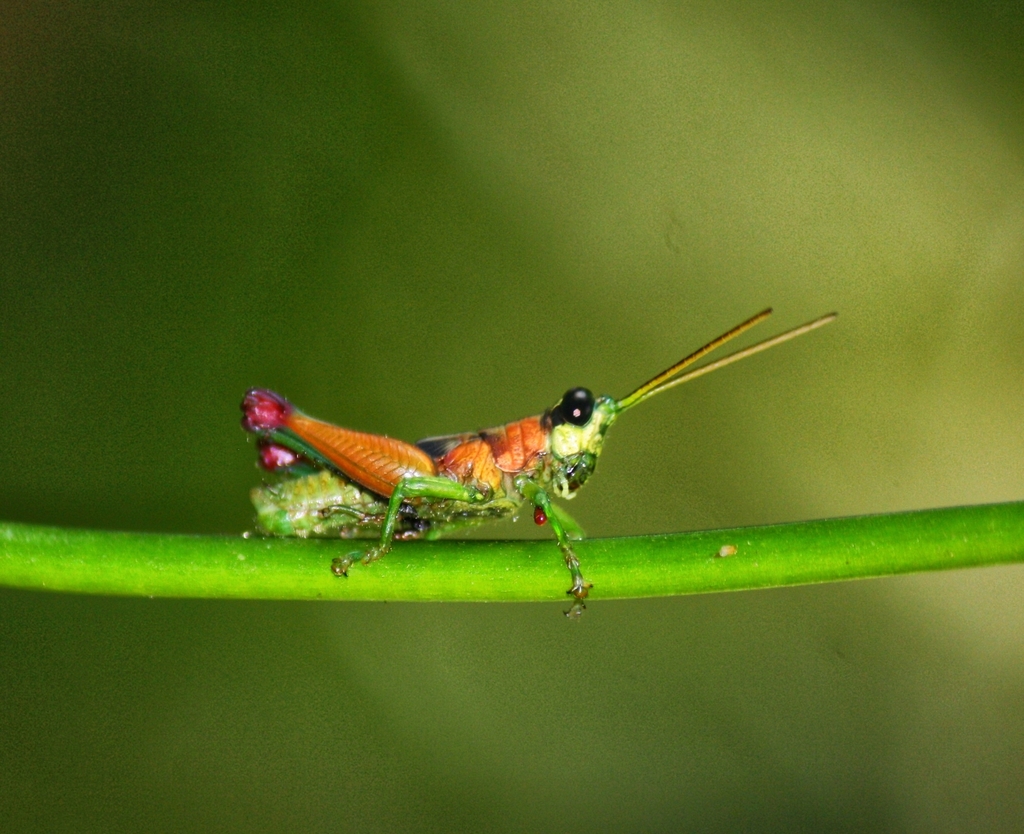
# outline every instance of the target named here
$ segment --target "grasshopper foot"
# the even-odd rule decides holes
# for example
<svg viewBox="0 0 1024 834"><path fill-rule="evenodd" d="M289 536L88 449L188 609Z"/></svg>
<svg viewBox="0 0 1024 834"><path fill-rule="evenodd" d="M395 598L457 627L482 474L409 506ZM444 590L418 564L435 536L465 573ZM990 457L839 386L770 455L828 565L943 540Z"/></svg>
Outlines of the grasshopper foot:
<svg viewBox="0 0 1024 834"><path fill-rule="evenodd" d="M348 570L355 561L360 560L362 564L367 565L377 560L387 553L391 549L378 546L370 548L366 551L354 551L344 556L333 559L331 569L336 576L347 576Z"/></svg>
<svg viewBox="0 0 1024 834"><path fill-rule="evenodd" d="M573 585L566 593L575 597L577 601L582 602L588 595L589 591L593 586L593 584L585 580L578 568L573 574Z"/></svg>
<svg viewBox="0 0 1024 834"><path fill-rule="evenodd" d="M593 586L590 582L586 581L581 572L579 560L571 550L568 550L564 553L566 565L570 572L572 577L572 586L566 593L571 595L575 598L576 602L573 607L574 610L577 605L581 605L584 600Z"/></svg>
<svg viewBox="0 0 1024 834"><path fill-rule="evenodd" d="M574 564L569 564L570 571L572 572L573 585L566 593L574 597L574 601L569 610L563 612L568 619L578 621L586 607L584 601L593 585L585 580L579 568L578 560Z"/></svg>
<svg viewBox="0 0 1024 834"><path fill-rule="evenodd" d="M332 560L331 569L335 576L343 577L347 577L348 569L359 555L358 551L350 553L343 557L338 557Z"/></svg>

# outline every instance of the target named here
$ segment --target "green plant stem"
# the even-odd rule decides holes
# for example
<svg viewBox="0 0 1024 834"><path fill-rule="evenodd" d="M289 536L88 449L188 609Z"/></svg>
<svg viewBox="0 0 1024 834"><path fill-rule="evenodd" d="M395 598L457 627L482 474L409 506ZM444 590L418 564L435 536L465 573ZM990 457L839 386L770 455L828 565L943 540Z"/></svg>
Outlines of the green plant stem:
<svg viewBox="0 0 1024 834"><path fill-rule="evenodd" d="M293 599L526 601L563 599L570 580L553 541L465 541L398 543L389 555L368 567L355 563L348 578L336 578L330 571L331 559L359 546L353 541L280 539L93 531L0 523L0 585L82 593L180 597ZM576 546L586 577L595 584L590 599L641 597L769 587L1024 561L1024 502L664 535L586 540Z"/></svg>

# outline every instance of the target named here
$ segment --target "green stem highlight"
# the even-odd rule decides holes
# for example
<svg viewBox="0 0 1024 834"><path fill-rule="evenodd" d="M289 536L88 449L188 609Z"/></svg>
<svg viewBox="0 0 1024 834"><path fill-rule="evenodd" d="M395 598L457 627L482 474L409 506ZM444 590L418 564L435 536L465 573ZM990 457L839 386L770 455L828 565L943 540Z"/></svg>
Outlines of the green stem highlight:
<svg viewBox="0 0 1024 834"><path fill-rule="evenodd" d="M254 538L94 531L0 523L0 585L32 589L101 594L215 598L482 601L564 600L569 579L554 541L459 541L398 543L385 558L367 567L355 562L347 579L332 575L331 561L360 545L354 541ZM588 600L658 596L771 587L1024 561L1024 502L1009 503L664 535L587 540L574 544L586 576L595 585Z"/></svg>

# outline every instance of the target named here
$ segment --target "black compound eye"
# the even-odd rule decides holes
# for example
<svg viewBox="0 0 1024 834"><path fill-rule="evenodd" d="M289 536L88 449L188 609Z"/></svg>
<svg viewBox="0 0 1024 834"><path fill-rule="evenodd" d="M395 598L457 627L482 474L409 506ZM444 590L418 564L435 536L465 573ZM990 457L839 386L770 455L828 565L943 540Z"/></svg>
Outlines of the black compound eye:
<svg viewBox="0 0 1024 834"><path fill-rule="evenodd" d="M585 426L592 416L594 405L594 398L591 392L585 388L575 388L566 392L561 401L553 411L552 417L558 422L567 422L576 426Z"/></svg>

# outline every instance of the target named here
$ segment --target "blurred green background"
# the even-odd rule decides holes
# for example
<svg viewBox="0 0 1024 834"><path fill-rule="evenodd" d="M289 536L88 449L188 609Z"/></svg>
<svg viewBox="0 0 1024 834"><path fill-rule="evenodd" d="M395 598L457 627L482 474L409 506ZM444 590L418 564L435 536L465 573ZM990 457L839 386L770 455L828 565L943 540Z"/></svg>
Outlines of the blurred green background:
<svg viewBox="0 0 1024 834"><path fill-rule="evenodd" d="M769 304L778 312L761 337L837 308L842 316L832 327L654 400L617 424L595 477L571 508L591 535L626 535L1024 498L1024 12L1018 2L685 3L187 4L159 1L103 4L8 3L0 27L0 382L5 428L0 516L6 520L119 529L241 533L252 520L246 491L259 480L237 411L245 387L269 385L326 420L409 439L491 425L543 410L574 384L620 396L691 349ZM0 590L0 806L6 831L1020 830L1024 825L1024 569L1004 568L775 591L627 602L594 601L582 623L565 623L556 605L290 604L87 598ZM530 524L485 528L484 536L538 535Z"/></svg>

